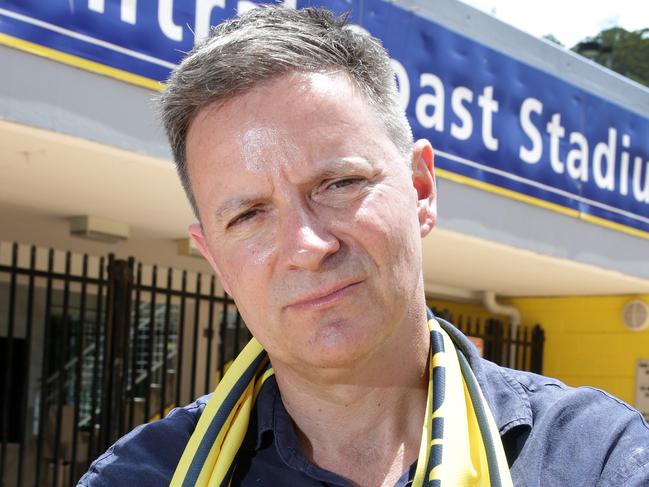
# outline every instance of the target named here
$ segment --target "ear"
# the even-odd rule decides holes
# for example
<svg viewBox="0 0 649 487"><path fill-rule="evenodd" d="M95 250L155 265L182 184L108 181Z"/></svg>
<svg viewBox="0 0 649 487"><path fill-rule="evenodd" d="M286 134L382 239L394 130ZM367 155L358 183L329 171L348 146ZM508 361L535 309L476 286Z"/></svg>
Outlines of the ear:
<svg viewBox="0 0 649 487"><path fill-rule="evenodd" d="M216 263L208 246L200 223L193 223L188 228L188 232L203 256L206 259L217 275L226 292L231 295L230 288L219 268Z"/></svg>
<svg viewBox="0 0 649 487"><path fill-rule="evenodd" d="M419 139L414 145L412 153L412 179L414 188L417 192L418 198L417 206L420 229L420 233L422 237L426 236L432 229L435 224L437 215L436 196L436 184L434 170L434 153L430 142L424 139Z"/></svg>

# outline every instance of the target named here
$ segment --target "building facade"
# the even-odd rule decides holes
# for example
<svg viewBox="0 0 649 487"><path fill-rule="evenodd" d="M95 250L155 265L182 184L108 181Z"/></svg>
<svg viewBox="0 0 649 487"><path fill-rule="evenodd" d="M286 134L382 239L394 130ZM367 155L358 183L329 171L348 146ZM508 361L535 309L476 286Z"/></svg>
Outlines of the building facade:
<svg viewBox="0 0 649 487"><path fill-rule="evenodd" d="M439 223L424 244L424 276L430 304L454 315L545 328L543 372L573 385L593 385L605 389L649 414L649 404L642 391L645 360L649 355L649 227L649 90L569 51L519 31L456 0L326 1L319 2L340 12L351 9L351 22L379 37L391 55L401 98L416 136L428 138L436 149ZM51 298L64 316L66 281L72 289L67 307L82 309L82 278L64 279L64 275L83 275L83 254L87 254L95 281L89 281L88 303L99 303L100 271L112 253L114 261L134 257L129 292L143 292L137 303L158 339L142 345L150 380L152 366L168 370L152 353L175 336L172 348L159 351L158 357L197 357L172 381L165 372L156 381L159 387L170 381L183 393L174 398L182 402L212 387L218 378L213 369L225 363L224 337L213 337L218 322L233 330L236 350L245 340L234 305L227 301L204 260L195 257L185 230L194 218L178 181L167 143L155 112L155 95L182 55L218 21L255 6L255 2L222 0L139 2L135 0L93 0L74 2L9 1L0 4L0 267L0 336L6 359L10 343L26 340L33 344L12 356L30 358L19 379L1 382L7 391L23 380L26 386L15 393L26 398L25 431L34 434L52 413L51 425L75 411L44 408L43 385L48 360L60 360L70 370L99 351L83 338L75 345L72 337L87 324L91 338L93 318L78 316L60 329L68 341L45 344L57 321L46 313L48 249L55 249ZM52 463L41 475L75 477L73 454L67 451L67 464ZM41 273L11 273L14 268L30 269L31 245L37 246L33 259ZM2 411L5 433L14 413L5 400ZM161 415L175 401L159 391ZM166 278L176 291L155 298L156 286L164 289ZM18 455L18 447L5 437L2 452ZM67 384L60 371L53 379L65 397ZM181 289L203 297L183 305ZM153 419L156 408L147 406L141 420ZM137 326L121 339L137 342ZM28 291L32 274L36 280L31 305ZM57 358L54 350L62 345L69 355ZM120 321L97 310L94 318ZM297 8L312 3L295 0L286 4ZM188 312L186 329L177 325ZM119 376L129 382L134 369ZM116 355L138 348L126 345Z"/></svg>

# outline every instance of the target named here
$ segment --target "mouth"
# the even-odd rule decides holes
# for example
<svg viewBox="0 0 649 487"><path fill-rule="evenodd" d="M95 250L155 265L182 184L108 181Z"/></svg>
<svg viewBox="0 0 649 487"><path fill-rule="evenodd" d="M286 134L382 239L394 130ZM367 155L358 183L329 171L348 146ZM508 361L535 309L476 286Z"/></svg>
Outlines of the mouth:
<svg viewBox="0 0 649 487"><path fill-rule="evenodd" d="M355 291L363 281L360 280L341 282L328 287L323 288L302 297L288 306L288 308L299 309L320 309L332 306L337 304Z"/></svg>

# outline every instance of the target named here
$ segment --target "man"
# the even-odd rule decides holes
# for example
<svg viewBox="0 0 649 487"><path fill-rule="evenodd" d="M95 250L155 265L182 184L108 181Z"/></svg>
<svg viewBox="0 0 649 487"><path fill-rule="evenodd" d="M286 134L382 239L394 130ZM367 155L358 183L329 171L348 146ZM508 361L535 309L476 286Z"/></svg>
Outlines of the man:
<svg viewBox="0 0 649 487"><path fill-rule="evenodd" d="M162 114L182 182L200 222L189 227L193 238L233 298L255 339L241 353L212 396L173 411L167 418L136 429L97 460L81 481L81 485L337 485L486 485L572 486L585 485L649 485L649 430L639 414L599 390L569 388L554 380L501 368L480 359L464 336L426 311L421 260L421 238L430 232L436 220L436 198L432 148L427 140L412 141L410 129L399 104L388 57L377 41L346 26L343 20L319 9L294 10L268 6L219 26L208 40L193 50L170 79L162 100Z"/></svg>

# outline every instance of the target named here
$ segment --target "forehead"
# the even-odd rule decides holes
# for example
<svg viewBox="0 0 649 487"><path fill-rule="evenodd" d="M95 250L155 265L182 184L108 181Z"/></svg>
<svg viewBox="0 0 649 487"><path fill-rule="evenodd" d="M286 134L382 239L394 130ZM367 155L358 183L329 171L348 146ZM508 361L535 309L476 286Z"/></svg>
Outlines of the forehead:
<svg viewBox="0 0 649 487"><path fill-rule="evenodd" d="M330 109L339 105L343 106L352 101L362 105L366 105L366 99L350 76L343 72L299 72L295 71L261 82L253 88L233 97L206 106L196 118L198 119L201 113L205 116L215 112L221 112L222 116L250 108L255 109L245 115L256 118L268 116L267 111L275 115L296 115L315 103L327 105ZM278 112L275 110L287 107L291 110Z"/></svg>
<svg viewBox="0 0 649 487"><path fill-rule="evenodd" d="M347 133L350 137L368 130L382 129L375 111L371 109L365 97L346 74L303 73L292 73L264 83L249 91L225 101L211 104L201 110L190 125L187 137L187 160L195 159L196 149L208 146L214 149L227 151L244 149L259 141L273 142L273 137L283 136L295 139L295 143L326 142L327 136L336 136L342 132L341 127L352 127L356 129Z"/></svg>

